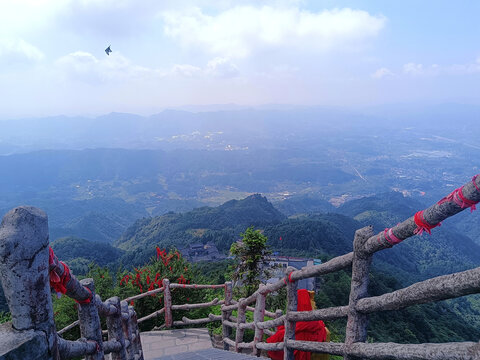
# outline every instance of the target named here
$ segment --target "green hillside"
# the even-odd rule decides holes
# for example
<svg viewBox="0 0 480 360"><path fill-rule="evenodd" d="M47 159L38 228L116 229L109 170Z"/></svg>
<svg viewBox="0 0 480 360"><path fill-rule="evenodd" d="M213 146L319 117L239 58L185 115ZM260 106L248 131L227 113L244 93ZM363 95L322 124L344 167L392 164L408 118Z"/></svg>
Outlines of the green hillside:
<svg viewBox="0 0 480 360"><path fill-rule="evenodd" d="M339 214L317 214L319 215L305 216L297 218L291 218L284 221L280 224L265 226L264 230L269 240L269 245L276 251L282 252L288 249L301 251L304 253L313 252L317 254L324 254L330 256L337 256L352 251L352 243L355 231L362 226L357 221Z"/></svg>
<svg viewBox="0 0 480 360"><path fill-rule="evenodd" d="M57 240L51 244L58 257L68 263L76 274L85 273L91 262L112 268L128 269L146 263L152 256L154 247L181 247L190 243L204 243L213 241L224 254L247 227L253 225L267 236L270 248L277 253L290 255L320 257L325 260L351 251L355 229L373 223L376 231L395 224L413 214L422 205L397 193L389 193L348 202L337 210L344 213L324 213L295 215L288 218L276 209L266 198L256 194L241 200L229 201L218 207L201 207L185 213L168 213L164 215L140 220L126 230L120 238L112 245L70 237ZM480 247L469 238L459 233L452 218L430 236L414 237L395 247L375 254L371 276L370 293L376 295L395 290L417 280L480 265ZM375 341L415 342L471 340L479 337L480 309L478 296L472 296L446 302L414 307L404 310L372 315L368 335ZM315 299L320 307L347 305L350 288L350 274L349 269L317 278L320 289ZM215 274L213 278L227 280L229 261L219 263L196 264L195 271L202 275ZM328 323L336 336L342 338L343 321Z"/></svg>
<svg viewBox="0 0 480 360"><path fill-rule="evenodd" d="M128 253L122 258L125 264L131 263L138 264L148 259L154 247L182 247L191 243L215 242L220 251L226 253L239 234L251 225L262 230L268 238L273 251L291 254L298 253L329 257L341 255L351 251L355 229L368 225L373 225L376 232L395 225L412 215L423 206L419 203L398 193L389 193L348 202L337 210L343 214L335 213L293 216L288 219L277 210L261 195L253 195L241 200L233 200L216 207L203 207L181 214L171 213L161 216L139 220L113 244ZM374 257L375 267L393 274L405 285L422 279L467 269L480 265L480 247L469 238L455 230L454 218L448 220L431 235L416 236L390 249L377 253Z"/></svg>
<svg viewBox="0 0 480 360"><path fill-rule="evenodd" d="M268 202L266 198L256 194L241 200L231 200L218 207L202 207L189 212L179 214L171 213L161 216L139 220L124 233L114 244L122 249L132 251L151 247L158 245L162 247L174 246L182 246L192 242L207 241L217 232L234 234L238 235L242 231L249 226L261 226L278 224L286 218ZM219 244L225 250L228 244Z"/></svg>
<svg viewBox="0 0 480 360"><path fill-rule="evenodd" d="M108 244L95 242L83 239L72 237L64 237L66 238L61 238L51 243L51 246L58 258L67 263L71 268L75 274L85 274L88 270L89 264L94 263L100 266L106 266L115 264L125 252Z"/></svg>
<svg viewBox="0 0 480 360"><path fill-rule="evenodd" d="M411 283L431 277L464 270L475 267L480 265L480 246L456 228L461 219L458 215L447 220L439 227L432 231L432 235L415 236L390 249L377 253L374 257L374 261L380 268L395 274L405 284ZM413 215L425 207L420 203L399 193L387 193L348 202L337 210L343 214L347 214L355 218L362 226L373 225L376 233L388 227L392 227ZM469 214L459 214L467 217ZM474 216L469 217L474 221Z"/></svg>
<svg viewBox="0 0 480 360"><path fill-rule="evenodd" d="M278 201L273 202L274 206L283 213L288 216L299 214L308 214L319 213L332 212L336 209L329 202L322 198L310 194L308 195L304 195L289 197L285 199Z"/></svg>

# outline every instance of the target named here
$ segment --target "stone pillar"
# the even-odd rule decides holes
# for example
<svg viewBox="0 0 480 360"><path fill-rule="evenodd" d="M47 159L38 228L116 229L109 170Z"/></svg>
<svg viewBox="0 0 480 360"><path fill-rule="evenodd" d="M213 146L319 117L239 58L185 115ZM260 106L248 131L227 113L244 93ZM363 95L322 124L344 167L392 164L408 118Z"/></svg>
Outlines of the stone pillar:
<svg viewBox="0 0 480 360"><path fill-rule="evenodd" d="M226 306L231 305L232 296L233 296L232 286L232 282L230 281L225 283L225 301L224 305ZM232 331L230 327L226 325L222 325L222 331L222 335L223 339L228 338L231 336ZM222 324L223 324L224 321L230 321L231 311L226 311L222 310ZM225 342L223 342L224 350L229 350L229 345Z"/></svg>
<svg viewBox="0 0 480 360"><path fill-rule="evenodd" d="M164 279L163 281L164 293L164 304L165 310L164 314L165 318L165 325L168 329L169 328L171 327L173 323L172 312L172 301L170 287L170 283L168 279Z"/></svg>
<svg viewBox="0 0 480 360"><path fill-rule="evenodd" d="M256 344L263 341L264 330L258 327L256 323L264 321L266 301L266 295L262 293L262 289L266 286L260 283L259 290L257 297L254 312L254 316L255 332L253 344L253 355L260 356L261 350L256 348Z"/></svg>
<svg viewBox="0 0 480 360"><path fill-rule="evenodd" d="M5 215L0 226L0 276L5 295L12 317L12 328L18 331L24 331L28 330L41 331L46 337L45 341L48 349L48 358L58 359L56 330L53 318L53 312L49 282L49 248L48 219L46 214L39 209L28 206L21 206L12 210Z"/></svg>
<svg viewBox="0 0 480 360"><path fill-rule="evenodd" d="M245 323L246 321L246 310L247 304L243 303L245 299L241 298L238 302L237 319L237 323L235 342L235 350L236 352L240 352L241 350L238 345L239 343L243 342L243 339L245 330L241 328L240 329L240 325Z"/></svg>
<svg viewBox="0 0 480 360"><path fill-rule="evenodd" d="M288 340L295 340L295 332L296 322L294 321L288 320L288 316L289 312L293 311L297 311L297 282L295 281L292 282L289 280L291 272L295 271L296 269L292 267L288 267L286 272L287 290L287 313L285 319L285 325L284 348L284 360L294 360L294 349L287 349L287 344Z"/></svg>
<svg viewBox="0 0 480 360"><path fill-rule="evenodd" d="M373 228L369 226L364 228L360 229L355 232L354 243L354 253L352 265L352 272L351 289L349 301L349 307L345 341L347 352L349 346L357 342L366 342L367 338L367 329L368 319L366 314L361 314L355 310L356 303L360 299L368 296L369 271L372 260L372 254L366 252L364 248L365 243L373 234ZM343 359L348 360L354 359L346 354Z"/></svg>
<svg viewBox="0 0 480 360"><path fill-rule="evenodd" d="M87 304L77 304L80 324L80 328L81 336L89 341L94 341L97 345L97 351L95 354L86 356L85 360L104 360L104 356L101 325L96 303L98 298L95 295L94 279L88 278L80 281L81 285L82 285L90 290L92 294L91 302Z"/></svg>
<svg viewBox="0 0 480 360"><path fill-rule="evenodd" d="M117 314L109 316L107 316L106 321L108 332L108 336L109 340L115 340L122 344L122 349L118 352L114 352L110 355L112 360L127 360L125 346L125 341L122 323L122 317L121 312L120 299L116 296L111 298L106 301L107 304L115 306L117 309Z"/></svg>
<svg viewBox="0 0 480 360"><path fill-rule="evenodd" d="M126 352L127 358L129 360L134 359L135 351L134 353L133 337L132 330L130 326L130 316L129 307L128 303L124 300L123 299L120 303L122 314L122 321L123 329L125 337L125 340L128 340L129 344L130 345L126 348Z"/></svg>
<svg viewBox="0 0 480 360"><path fill-rule="evenodd" d="M137 360L144 360L141 341L139 327L138 329L137 315L135 311L133 306L129 306L128 309L129 309L130 319L130 325L132 336L133 341L132 345L134 350L135 358Z"/></svg>

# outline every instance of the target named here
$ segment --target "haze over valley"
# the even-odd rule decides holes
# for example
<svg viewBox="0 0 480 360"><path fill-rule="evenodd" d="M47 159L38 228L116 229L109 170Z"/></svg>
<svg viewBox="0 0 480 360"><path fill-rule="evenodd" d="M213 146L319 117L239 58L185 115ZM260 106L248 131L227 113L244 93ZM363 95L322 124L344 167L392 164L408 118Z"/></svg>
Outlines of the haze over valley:
<svg viewBox="0 0 480 360"><path fill-rule="evenodd" d="M478 108L451 104L412 110L371 109L367 112L349 112L339 109L305 108L282 110L253 109L195 113L182 111L168 111L149 117L115 113L92 119L66 117L4 121L0 138L2 146L0 189L0 209L4 212L19 204L37 205L49 212L52 239L64 236L80 236L88 240L112 242L138 218L188 210L205 205L219 205L231 199L240 199L255 193L261 193L289 216L299 212L332 211L349 200L394 191L427 204L437 200L464 182L479 169L475 159L480 150L479 134L475 127L479 112ZM456 121L457 114L463 114L462 120ZM12 140L17 146L8 145Z"/></svg>

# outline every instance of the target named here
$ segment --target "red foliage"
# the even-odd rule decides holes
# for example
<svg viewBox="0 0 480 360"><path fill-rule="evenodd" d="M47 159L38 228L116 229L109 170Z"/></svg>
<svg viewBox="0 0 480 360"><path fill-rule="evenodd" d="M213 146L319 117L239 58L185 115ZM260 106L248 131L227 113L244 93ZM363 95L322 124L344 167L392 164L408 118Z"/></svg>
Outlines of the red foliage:
<svg viewBox="0 0 480 360"><path fill-rule="evenodd" d="M154 280L150 276L151 272L149 268L145 267L143 268L134 268L134 274L128 274L123 277L120 282L120 286L126 286L130 283L134 288L138 288L139 293L143 293L144 286L149 291L162 287L163 283L161 272L156 272ZM158 246L156 248L157 261L161 261L165 269L173 273L175 272L171 262L173 260L181 260L181 254L177 251L169 255L165 249L161 250ZM177 279L177 282L184 285L191 282L187 280L182 273ZM188 272L188 267L184 265L184 271ZM151 295L155 297L155 294Z"/></svg>

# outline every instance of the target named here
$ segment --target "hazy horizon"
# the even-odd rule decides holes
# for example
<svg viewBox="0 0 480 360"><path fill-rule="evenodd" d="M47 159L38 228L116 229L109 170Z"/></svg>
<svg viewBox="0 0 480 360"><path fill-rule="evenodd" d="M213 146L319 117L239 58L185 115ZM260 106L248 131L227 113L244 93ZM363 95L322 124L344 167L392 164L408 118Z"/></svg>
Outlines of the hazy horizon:
<svg viewBox="0 0 480 360"><path fill-rule="evenodd" d="M467 109L480 109L480 104L464 102L446 101L444 102L407 102L403 103L399 102L371 105L346 106L310 105L286 104L269 103L254 105L231 103L221 103L201 104L197 105L191 104L187 104L175 106L167 106L153 110L146 109L135 112L110 110L101 111L96 113L86 111L75 113L59 113L28 115L0 116L0 121L23 120L63 118L86 118L93 119L100 118L114 114L119 114L144 117L145 118L152 117L167 112L172 111L185 112L194 114L203 113L231 112L251 110L254 111L277 111L314 110L327 110L352 113L360 115L371 114L381 115L390 110L399 110L412 113L444 107L457 107Z"/></svg>

